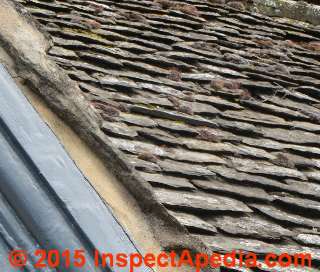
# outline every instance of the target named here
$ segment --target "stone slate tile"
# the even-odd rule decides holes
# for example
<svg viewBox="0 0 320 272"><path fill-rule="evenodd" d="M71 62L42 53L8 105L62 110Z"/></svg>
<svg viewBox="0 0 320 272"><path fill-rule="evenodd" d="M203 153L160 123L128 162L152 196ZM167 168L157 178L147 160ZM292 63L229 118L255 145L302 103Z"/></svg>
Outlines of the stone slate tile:
<svg viewBox="0 0 320 272"><path fill-rule="evenodd" d="M261 131L260 128L256 127L255 125L243 122L234 121L228 120L221 118L217 118L213 120L222 128L235 133L239 133L255 135L261 135Z"/></svg>
<svg viewBox="0 0 320 272"><path fill-rule="evenodd" d="M134 138L138 135L136 131L132 128L123 123L114 123L105 121L102 123L101 130L107 134L113 135L114 136L118 136L126 138Z"/></svg>
<svg viewBox="0 0 320 272"><path fill-rule="evenodd" d="M191 70L196 68L195 66L188 64L182 61L174 60L171 59L160 55L161 54L144 54L140 57L142 57L144 61L149 63L151 64L155 64L164 67L169 68L173 67L177 67L178 69L187 70Z"/></svg>
<svg viewBox="0 0 320 272"><path fill-rule="evenodd" d="M109 56L102 55L98 54L93 54L85 52L78 52L79 56L83 59L93 63L99 65L99 64L108 68L112 67L115 68L121 69L123 67L123 63L116 58Z"/></svg>
<svg viewBox="0 0 320 272"><path fill-rule="evenodd" d="M213 216L208 220L211 224L215 226L223 232L239 237L245 237L266 240L279 240L286 237L290 237L294 235L293 232L282 227L263 218L257 216L251 215L236 217L227 215L225 216Z"/></svg>
<svg viewBox="0 0 320 272"><path fill-rule="evenodd" d="M265 175L274 176L282 178L288 177L289 178L295 178L303 180L307 180L306 176L301 172L297 170L279 166L277 166L271 163L267 162L256 161L236 158L231 158L232 163L235 168L239 171L248 173Z"/></svg>
<svg viewBox="0 0 320 272"><path fill-rule="evenodd" d="M100 45L92 44L94 45L90 45L90 49L91 51L103 54L114 57L120 59L136 59L140 58L138 56L127 51L119 48L118 47L115 43L113 46L108 47Z"/></svg>
<svg viewBox="0 0 320 272"><path fill-rule="evenodd" d="M304 94L309 95L315 98L320 99L320 93L319 89L313 86L300 86L296 88L293 89Z"/></svg>
<svg viewBox="0 0 320 272"><path fill-rule="evenodd" d="M251 157L259 159L262 159L271 160L275 158L276 157L268 152L267 152L262 149L238 144L238 145L234 147L234 154L237 155Z"/></svg>
<svg viewBox="0 0 320 272"><path fill-rule="evenodd" d="M127 113L121 113L120 115L120 119L124 122L130 125L133 125L145 127L155 127L157 124L154 120L148 117L140 115L133 114Z"/></svg>
<svg viewBox="0 0 320 272"><path fill-rule="evenodd" d="M28 9L31 14L35 16L52 18L53 17L57 14L53 11L45 9L37 8L30 8Z"/></svg>
<svg viewBox="0 0 320 272"><path fill-rule="evenodd" d="M119 78L109 75L100 78L100 84L118 88L132 89L131 90L136 88L138 89L139 87L135 82L127 79L118 77Z"/></svg>
<svg viewBox="0 0 320 272"><path fill-rule="evenodd" d="M263 254L273 252L278 252L276 245L271 244L255 239L233 238L228 237L228 238L221 236L210 236L200 235L199 238L215 252L219 252L224 253L231 252L234 250L242 250L246 252L253 252L257 254Z"/></svg>
<svg viewBox="0 0 320 272"><path fill-rule="evenodd" d="M289 127L291 123L287 123L283 118L268 114L263 114L258 112L252 111L245 109L247 110L237 111L227 111L223 112L222 116L226 118L229 118L234 120L247 122L255 124L270 125L272 125L272 127L278 127L276 126L283 127Z"/></svg>
<svg viewBox="0 0 320 272"><path fill-rule="evenodd" d="M286 267L281 267L277 266L273 268L268 267L264 262L261 262L260 265L261 265L259 269L261 269L261 271L272 272L284 272L288 271L288 268ZM309 268L308 266L302 267L300 267L290 266L290 272L315 272L319 270L315 268Z"/></svg>
<svg viewBox="0 0 320 272"><path fill-rule="evenodd" d="M168 45L172 45L174 43L180 42L184 40L174 36L169 36L155 33L150 31L147 31L141 36L147 40L155 41L159 41L163 43Z"/></svg>
<svg viewBox="0 0 320 272"><path fill-rule="evenodd" d="M242 104L251 108L260 110L261 111L268 112L277 116L294 119L308 120L308 117L304 115L297 111L291 110L283 107L277 106L271 104L250 100L246 100L248 101L242 101Z"/></svg>
<svg viewBox="0 0 320 272"><path fill-rule="evenodd" d="M76 40L72 40L64 39L59 37L53 36L52 39L55 45L60 46L65 48L74 49L89 49L90 47L90 46L80 41Z"/></svg>
<svg viewBox="0 0 320 272"><path fill-rule="evenodd" d="M173 135L165 131L154 128L153 129L147 128L140 128L142 129L138 129L138 133L144 137L152 140L156 142L158 142L162 144L173 145L179 145L180 143L179 139Z"/></svg>
<svg viewBox="0 0 320 272"><path fill-rule="evenodd" d="M158 163L161 168L165 173L178 174L186 176L215 176L215 174L206 168L206 167L189 163L185 163L167 159L168 160L159 161Z"/></svg>
<svg viewBox="0 0 320 272"><path fill-rule="evenodd" d="M308 146L297 145L289 144L285 146L288 150L292 150L294 152L303 155L301 156L305 155L307 158L311 156L316 156L318 157L320 153L320 148Z"/></svg>
<svg viewBox="0 0 320 272"><path fill-rule="evenodd" d="M145 172L154 173L161 172L161 168L156 164L155 163L144 160L139 159L135 156L132 156L126 155L128 162L131 166L138 170L145 171Z"/></svg>
<svg viewBox="0 0 320 272"><path fill-rule="evenodd" d="M139 84L140 88L149 92L153 92L162 95L166 95L179 96L181 95L181 91L171 87L167 86L160 85L151 83L140 82Z"/></svg>
<svg viewBox="0 0 320 272"><path fill-rule="evenodd" d="M157 186L165 187L169 188L185 190L190 191L196 190L196 187L185 178L169 176L165 176L160 174L152 174L143 172L139 172L145 180L151 183L152 185Z"/></svg>
<svg viewBox="0 0 320 272"><path fill-rule="evenodd" d="M296 192L301 195L310 196L319 200L320 198L320 185L315 183L309 182L301 182L296 180L288 179L284 181L286 182L286 183L293 192Z"/></svg>
<svg viewBox="0 0 320 272"><path fill-rule="evenodd" d="M241 110L244 108L238 104L237 104L221 98L213 96L201 95L196 95L194 96L195 100L210 104L218 108L225 110L231 109L232 110Z"/></svg>
<svg viewBox="0 0 320 272"><path fill-rule="evenodd" d="M221 181L213 179L208 179L210 180L192 180L191 182L197 187L205 191L210 192L219 192L224 193L231 196L235 196L244 200L245 199L263 201L272 201L273 197L260 188L242 186L234 183L228 183L224 181Z"/></svg>
<svg viewBox="0 0 320 272"><path fill-rule="evenodd" d="M263 242L259 240L254 239L234 238L228 237L228 238L221 236L214 236L202 235L196 237L200 238L206 244L215 252L220 252L224 253L227 252L231 252L234 250L241 250L241 249L245 252L253 252L259 255L265 255L271 252L279 255L285 252L291 255L297 254L297 252L307 252L311 254L313 260L319 260L319 254L318 249L308 247L298 246L281 246L269 243Z"/></svg>
<svg viewBox="0 0 320 272"><path fill-rule="evenodd" d="M310 123L297 121L292 121L294 122L290 122L291 126L295 129L296 128L302 130L304 130L308 132L312 132L319 133L320 131L320 126L317 124Z"/></svg>
<svg viewBox="0 0 320 272"><path fill-rule="evenodd" d="M161 147L145 142L137 141L131 140L133 141L129 141L126 139L112 137L108 137L114 145L121 150L134 154L148 153L157 156L165 156L167 152Z"/></svg>
<svg viewBox="0 0 320 272"><path fill-rule="evenodd" d="M199 22L195 22L194 20L187 20L183 18L179 18L175 16L164 15L158 16L160 15L148 15L148 18L155 20L172 24L175 24L184 26L188 26L194 28L200 27L203 25ZM177 35L171 35L174 36L179 36Z"/></svg>
<svg viewBox="0 0 320 272"><path fill-rule="evenodd" d="M135 105L131 107L131 111L143 114L146 114L157 118L161 118L168 119L176 121L182 121L189 124L197 126L202 126L217 127L216 123L207 119L203 118L199 116L194 116L167 110L158 108L156 109L149 108L140 106L135 106Z"/></svg>
<svg viewBox="0 0 320 272"><path fill-rule="evenodd" d="M100 82L94 78L90 76L85 72L83 71L77 70L75 71L67 71L68 75L71 79L76 80L83 82L97 84Z"/></svg>
<svg viewBox="0 0 320 272"><path fill-rule="evenodd" d="M217 233L217 229L212 225L208 223L196 216L195 215L181 212L177 212L171 211L169 209L169 213L175 218L183 225L188 228L192 231L198 231L213 234Z"/></svg>
<svg viewBox="0 0 320 272"><path fill-rule="evenodd" d="M155 119L155 121L160 128L171 131L171 132L178 133L185 135L191 135L195 136L198 134L196 129L193 127L186 124L182 122L166 120L167 119Z"/></svg>
<svg viewBox="0 0 320 272"><path fill-rule="evenodd" d="M52 55L59 57L72 58L78 58L78 55L74 52L71 50L63 49L65 48L54 46L56 47L52 47L49 51L49 54Z"/></svg>
<svg viewBox="0 0 320 272"><path fill-rule="evenodd" d="M295 224L296 225L309 227L314 228L319 228L320 224L320 220L318 219L312 219L308 218L295 214L286 212L286 211L280 209L269 205L261 204L249 204L250 207L255 209L262 213L263 214L273 219L286 224L289 225Z"/></svg>
<svg viewBox="0 0 320 272"><path fill-rule="evenodd" d="M294 237L294 240L298 242L300 244L308 246L320 247L320 235L311 234L307 234L301 233Z"/></svg>
<svg viewBox="0 0 320 272"><path fill-rule="evenodd" d="M280 203L282 203L288 206L295 207L293 208L301 209L308 212L313 212L311 213L315 216L320 217L320 202L304 198L301 198L293 196L287 196L283 197L279 196L275 196L276 201Z"/></svg>
<svg viewBox="0 0 320 272"><path fill-rule="evenodd" d="M223 76L227 76L241 78L247 78L249 77L243 74L228 68L223 68L211 65L200 64L202 65L200 65L201 69L202 69L206 71L212 72L223 75Z"/></svg>
<svg viewBox="0 0 320 272"><path fill-rule="evenodd" d="M163 52L157 53L161 56L162 56L176 60L181 61L192 64L194 64L201 60L204 60L205 58L196 54L187 52L169 51L165 52ZM186 79L189 77L185 76Z"/></svg>
<svg viewBox="0 0 320 272"><path fill-rule="evenodd" d="M224 160L224 159L219 156L214 155L205 153L190 151L184 149L180 149L170 148L171 149L166 149L168 152L167 157L173 160L190 162L199 163L206 163L224 165L228 163Z"/></svg>
<svg viewBox="0 0 320 272"><path fill-rule="evenodd" d="M40 8L57 12L67 12L71 10L71 9L63 5L60 5L56 3L45 2L37 0L32 0L31 2L33 6L39 7Z"/></svg>
<svg viewBox="0 0 320 272"><path fill-rule="evenodd" d="M296 144L318 144L319 142L319 136L313 133L296 130L291 130L289 131L284 129L276 128L278 129L270 128L263 128L262 131L265 137L280 141L280 142L284 142Z"/></svg>
<svg viewBox="0 0 320 272"><path fill-rule="evenodd" d="M172 191L161 189L156 189L155 193L161 203L162 203L166 206L181 210L198 211L216 212L220 211L243 212L252 212L250 208L246 205L240 201L225 197L214 196L205 196L196 194L186 193L182 193L178 191Z"/></svg>
<svg viewBox="0 0 320 272"><path fill-rule="evenodd" d="M243 172L239 172L235 169L216 165L215 165L211 165L207 168L219 176L224 178L230 181L236 181L238 185L251 186L256 186L266 188L266 189L290 191L290 186L284 183L272 179L257 175L249 174Z"/></svg>
<svg viewBox="0 0 320 272"><path fill-rule="evenodd" d="M217 142L217 143L201 140L199 140L191 138L180 138L182 144L186 146L188 148L192 150L206 151L206 152L210 153L217 152L228 153L232 154L234 151L234 146L228 143L221 143Z"/></svg>
<svg viewBox="0 0 320 272"><path fill-rule="evenodd" d="M315 182L320 183L320 173L317 171L305 171L304 173L308 179L309 180Z"/></svg>
<svg viewBox="0 0 320 272"><path fill-rule="evenodd" d="M255 138L243 137L242 140L243 143L247 145L262 148L264 149L278 151L283 150L286 148L286 144L280 143L276 141L268 139L261 138L259 139Z"/></svg>
<svg viewBox="0 0 320 272"><path fill-rule="evenodd" d="M147 39L134 38L129 41L145 46L146 47L153 48L157 50L170 50L172 49L171 46L164 43L160 41L158 41L154 42Z"/></svg>

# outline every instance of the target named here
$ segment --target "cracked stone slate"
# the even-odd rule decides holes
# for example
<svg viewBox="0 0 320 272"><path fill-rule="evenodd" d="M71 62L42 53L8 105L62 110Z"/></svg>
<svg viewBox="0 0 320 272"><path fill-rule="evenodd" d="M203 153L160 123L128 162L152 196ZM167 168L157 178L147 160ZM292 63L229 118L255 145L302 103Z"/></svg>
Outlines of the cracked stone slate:
<svg viewBox="0 0 320 272"><path fill-rule="evenodd" d="M220 211L247 212L252 212L250 208L240 201L229 198L217 196L205 196L194 194L188 193L183 193L176 191L171 191L162 189L158 189L154 191L156 195L163 204L167 206L172 207L183 210L188 210L213 211L211 212Z"/></svg>

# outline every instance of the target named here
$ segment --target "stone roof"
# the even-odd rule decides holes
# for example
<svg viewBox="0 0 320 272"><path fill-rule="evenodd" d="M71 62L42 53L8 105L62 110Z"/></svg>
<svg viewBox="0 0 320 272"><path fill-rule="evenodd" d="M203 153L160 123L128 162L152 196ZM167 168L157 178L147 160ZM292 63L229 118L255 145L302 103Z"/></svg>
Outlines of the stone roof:
<svg viewBox="0 0 320 272"><path fill-rule="evenodd" d="M279 20L203 0L170 1L126 0L122 1L100 0L91 1L81 0L56 1L19 0L52 36L54 46L50 49L49 54L81 88L83 92L103 118L101 129L142 177L150 183L158 199L181 224L213 250L222 252L240 248L262 254L268 252L311 252L315 261L320 262L320 135L320 29L296 22Z"/></svg>

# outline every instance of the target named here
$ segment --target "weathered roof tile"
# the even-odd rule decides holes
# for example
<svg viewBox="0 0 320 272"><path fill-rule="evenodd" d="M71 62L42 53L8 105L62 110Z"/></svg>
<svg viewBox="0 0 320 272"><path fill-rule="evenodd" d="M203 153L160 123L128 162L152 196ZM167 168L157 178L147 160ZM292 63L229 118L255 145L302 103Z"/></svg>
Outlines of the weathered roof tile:
<svg viewBox="0 0 320 272"><path fill-rule="evenodd" d="M251 209L249 208L243 203L239 201L229 198L217 196L214 197L210 196L204 196L195 194L187 193L182 193L178 191L170 191L161 189L157 189L155 192L160 201L165 205L179 209L186 210L194 211L195 210L216 212L219 211L247 212L251 212Z"/></svg>

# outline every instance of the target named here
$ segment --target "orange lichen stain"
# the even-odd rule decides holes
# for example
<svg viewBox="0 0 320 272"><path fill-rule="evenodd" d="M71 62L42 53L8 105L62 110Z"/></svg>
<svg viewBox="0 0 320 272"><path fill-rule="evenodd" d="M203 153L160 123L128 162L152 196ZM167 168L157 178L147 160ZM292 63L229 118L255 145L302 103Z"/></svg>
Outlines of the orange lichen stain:
<svg viewBox="0 0 320 272"><path fill-rule="evenodd" d="M320 51L320 42L318 41L312 41L314 42L310 42L304 47L310 50L316 51Z"/></svg>
<svg viewBox="0 0 320 272"><path fill-rule="evenodd" d="M179 69L175 67L173 67L169 69L170 74L168 76L169 79L175 81L181 81L181 73Z"/></svg>
<svg viewBox="0 0 320 272"><path fill-rule="evenodd" d="M207 129L202 129L198 131L197 139L202 140L213 142L220 142L220 137L211 131Z"/></svg>
<svg viewBox="0 0 320 272"><path fill-rule="evenodd" d="M104 7L101 5L95 3L91 3L90 2L89 7L93 9L95 14L99 14L103 12L104 11Z"/></svg>
<svg viewBox="0 0 320 272"><path fill-rule="evenodd" d="M146 152L141 153L138 155L138 159L139 159L155 163L157 163L158 159L158 157L151 153L146 151Z"/></svg>
<svg viewBox="0 0 320 272"><path fill-rule="evenodd" d="M176 6L175 4L175 9L177 9L184 13L192 16L199 17L200 15L200 13L196 6L189 4L177 4Z"/></svg>

